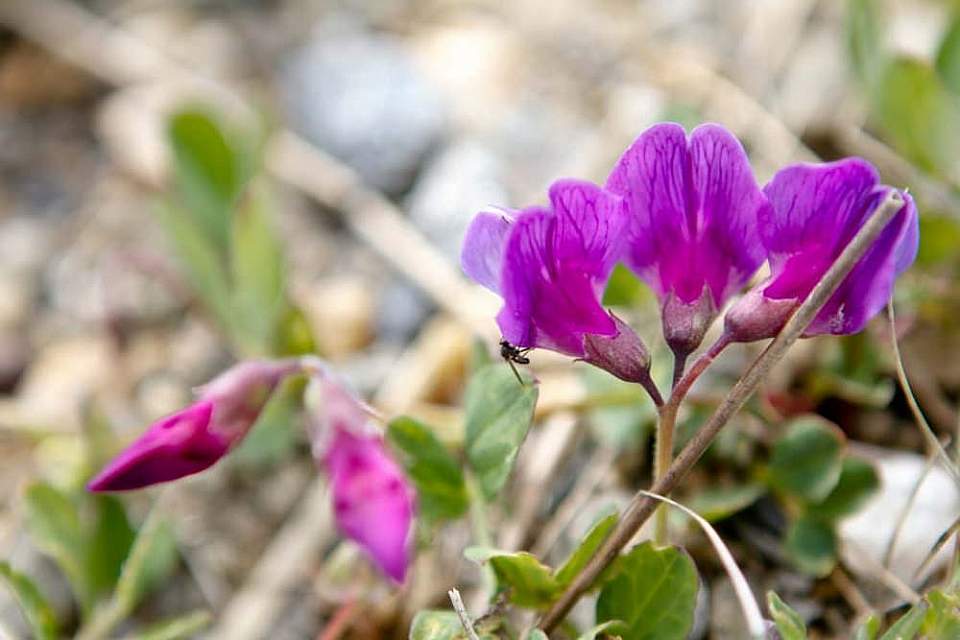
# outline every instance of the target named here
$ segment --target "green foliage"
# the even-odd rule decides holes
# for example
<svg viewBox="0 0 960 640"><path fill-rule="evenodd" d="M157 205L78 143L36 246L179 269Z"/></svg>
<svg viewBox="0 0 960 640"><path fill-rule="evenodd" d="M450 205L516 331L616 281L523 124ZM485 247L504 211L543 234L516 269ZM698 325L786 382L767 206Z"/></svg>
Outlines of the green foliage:
<svg viewBox="0 0 960 640"><path fill-rule="evenodd" d="M955 261L957 257L956 248L960 243L960 226L955 218L945 215L939 215L925 210L919 221L921 238L923 238L918 250L917 262L918 266L933 266L941 263Z"/></svg>
<svg viewBox="0 0 960 640"><path fill-rule="evenodd" d="M74 593L85 614L89 614L98 598L110 592L117 580L134 536L122 505L116 498L109 496L81 496L76 499L49 483L37 482L28 487L24 495L27 527L36 546L53 558L70 583Z"/></svg>
<svg viewBox="0 0 960 640"><path fill-rule="evenodd" d="M886 62L886 54L882 46L882 28L876 0L848 0L848 6L846 30L847 44L854 73L861 82L869 87L876 83Z"/></svg>
<svg viewBox="0 0 960 640"><path fill-rule="evenodd" d="M390 423L387 430L387 439L398 456L417 491L419 515L428 520L454 519L461 516L467 511L469 504L463 472L458 462L439 441L429 427L409 417L400 417Z"/></svg>
<svg viewBox="0 0 960 640"><path fill-rule="evenodd" d="M616 572L601 590L596 607L597 622L620 620L626 625L621 635L625 640L668 640L685 638L692 625L698 587L698 576L693 561L685 551L677 547L656 547L650 541L637 546L618 559Z"/></svg>
<svg viewBox="0 0 960 640"><path fill-rule="evenodd" d="M775 624L781 640L806 640L807 636L805 623L796 611L788 605L773 591L767 591L767 608Z"/></svg>
<svg viewBox="0 0 960 640"><path fill-rule="evenodd" d="M50 604L32 580L25 575L15 570L6 562L0 561L0 576L11 590L24 613L33 634L38 640L54 640L59 637L59 628L55 614Z"/></svg>
<svg viewBox="0 0 960 640"><path fill-rule="evenodd" d="M158 218L172 241L191 285L239 352L246 356L279 355L310 352L314 346L302 314L292 307L286 295L285 263L282 247L271 220L272 211L265 186L253 173L257 162L250 145L231 144L233 138L210 114L198 109L186 109L171 117L168 132L173 158L173 187L171 196L158 207Z"/></svg>
<svg viewBox="0 0 960 640"><path fill-rule="evenodd" d="M922 628L923 634L929 638L960 638L960 593L936 589L928 593L925 599L929 606L923 619Z"/></svg>
<svg viewBox="0 0 960 640"><path fill-rule="evenodd" d="M750 506L766 492L766 487L758 482L745 484L704 489L693 496L687 502L687 506L709 522L715 522L725 519Z"/></svg>
<svg viewBox="0 0 960 640"><path fill-rule="evenodd" d="M924 623L926 611L926 604L921 602L913 607L886 631L880 638L880 640L910 640L914 639Z"/></svg>
<svg viewBox="0 0 960 640"><path fill-rule="evenodd" d="M790 559L798 568L807 573L818 576L824 576L830 573L836 563L837 543L836 535L832 524L810 516L802 515L791 523L785 541L785 551Z"/></svg>
<svg viewBox="0 0 960 640"><path fill-rule="evenodd" d="M412 621L408 640L453 640L457 638L464 638L465 634L457 614L451 611L425 610L417 613Z"/></svg>
<svg viewBox="0 0 960 640"><path fill-rule="evenodd" d="M924 170L936 175L951 175L960 152L960 112L955 98L949 93L932 67L923 62L907 58L897 58L885 67L879 79L874 96L874 114L894 146L905 156Z"/></svg>
<svg viewBox="0 0 960 640"><path fill-rule="evenodd" d="M463 552L467 558L479 564L489 564L495 574L499 590L506 593L510 602L522 607L533 608L546 608L560 595L562 588L550 568L543 564L532 554L525 552L506 552L480 547L470 547Z"/></svg>
<svg viewBox="0 0 960 640"><path fill-rule="evenodd" d="M821 502L810 506L810 511L820 518L835 520L854 513L879 489L880 483L879 477L875 468L871 463L862 459L848 456L843 459L841 472L837 484L828 496Z"/></svg>
<svg viewBox="0 0 960 640"><path fill-rule="evenodd" d="M960 12L955 12L950 24L941 42L936 58L936 70L947 88L955 94L960 95Z"/></svg>
<svg viewBox="0 0 960 640"><path fill-rule="evenodd" d="M494 364L482 368L470 379L465 396L466 430L466 451L467 459L475 473L483 495L488 500L492 500L504 485L511 471L519 449L530 427L539 389L528 379L523 385L519 384L511 369L503 364Z"/></svg>
<svg viewBox="0 0 960 640"><path fill-rule="evenodd" d="M585 367L582 371L582 378L588 393L588 403L598 406L589 410L588 415L589 422L597 438L614 450L637 450L651 433L656 417L656 408L646 395L638 390L636 385L622 381L595 367Z"/></svg>
<svg viewBox="0 0 960 640"><path fill-rule="evenodd" d="M771 485L778 490L812 501L824 500L836 485L842 470L842 455L844 440L842 433L833 425L820 417L811 415L794 419L787 427L786 434L774 444L769 471Z"/></svg>
<svg viewBox="0 0 960 640"><path fill-rule="evenodd" d="M880 618L875 614L870 614L867 618L858 625L854 631L853 640L875 640L879 632L881 623Z"/></svg>
<svg viewBox="0 0 960 640"><path fill-rule="evenodd" d="M534 608L547 608L571 582L587 563L617 522L617 514L613 513L602 519L594 525L568 559L555 571L543 564L534 556L526 552L507 552L481 547L470 547L463 553L467 558L479 564L489 564L497 580L498 590L507 593L509 601L519 606ZM609 576L615 565L597 579L597 583L602 584Z"/></svg>
<svg viewBox="0 0 960 640"><path fill-rule="evenodd" d="M613 513L598 521L587 533L584 538L570 556L557 571L555 576L559 584L564 588L570 584L576 576L588 563L594 554L615 526L619 517L617 513ZM604 579L604 574L598 578L598 582L602 583Z"/></svg>

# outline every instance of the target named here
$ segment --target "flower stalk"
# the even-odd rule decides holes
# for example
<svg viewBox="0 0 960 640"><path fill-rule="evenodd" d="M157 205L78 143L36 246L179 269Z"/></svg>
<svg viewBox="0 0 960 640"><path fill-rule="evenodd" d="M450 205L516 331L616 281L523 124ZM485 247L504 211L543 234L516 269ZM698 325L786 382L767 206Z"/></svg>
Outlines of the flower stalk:
<svg viewBox="0 0 960 640"><path fill-rule="evenodd" d="M720 431L756 390L775 364L781 360L788 350L803 334L857 263L866 253L904 204L904 198L898 191L890 190L863 225L777 335L746 371L711 417L684 448L662 476L654 482L649 492L665 496L670 494L679 482L707 449ZM637 493L622 515L617 525L590 560L539 622L538 626L548 633L560 624L583 593L594 583L601 573L620 553L655 510L657 503L644 492Z"/></svg>

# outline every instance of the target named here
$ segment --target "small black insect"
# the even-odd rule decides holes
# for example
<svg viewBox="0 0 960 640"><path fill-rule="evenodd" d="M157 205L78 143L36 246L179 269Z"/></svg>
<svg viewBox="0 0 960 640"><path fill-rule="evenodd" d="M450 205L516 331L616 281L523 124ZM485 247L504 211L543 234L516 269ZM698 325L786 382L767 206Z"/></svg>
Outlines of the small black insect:
<svg viewBox="0 0 960 640"><path fill-rule="evenodd" d="M512 344L504 339L500 339L500 355L510 366L521 385L525 384L516 368L515 364L528 365L531 360L525 355L532 349L528 348L521 348Z"/></svg>

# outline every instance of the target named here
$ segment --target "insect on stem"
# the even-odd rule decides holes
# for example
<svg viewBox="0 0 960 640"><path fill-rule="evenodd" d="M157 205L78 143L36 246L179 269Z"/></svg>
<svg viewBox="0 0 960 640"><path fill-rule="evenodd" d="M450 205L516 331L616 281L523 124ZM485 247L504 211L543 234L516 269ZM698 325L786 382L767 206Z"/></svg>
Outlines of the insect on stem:
<svg viewBox="0 0 960 640"><path fill-rule="evenodd" d="M528 365L530 361L526 354L532 349L528 348L521 348L514 345L505 339L501 338L500 343L500 355L505 360L512 370L518 381L522 386L526 385L514 364Z"/></svg>

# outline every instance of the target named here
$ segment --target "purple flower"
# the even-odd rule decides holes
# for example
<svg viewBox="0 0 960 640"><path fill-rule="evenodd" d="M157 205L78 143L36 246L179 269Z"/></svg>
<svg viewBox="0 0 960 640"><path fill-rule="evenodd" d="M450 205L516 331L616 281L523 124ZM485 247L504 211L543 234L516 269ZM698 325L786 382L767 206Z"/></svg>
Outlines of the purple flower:
<svg viewBox="0 0 960 640"><path fill-rule="evenodd" d="M606 184L607 189L623 197L628 211L626 264L655 290L663 308L663 327L666 340L678 357L687 355L697 347L716 314L730 296L743 287L762 262L765 254L757 231L757 217L770 207L755 181L744 150L736 138L719 125L707 124L695 128L688 138L682 126L664 122L647 129L619 159Z"/></svg>
<svg viewBox="0 0 960 640"><path fill-rule="evenodd" d="M383 572L399 583L404 581L411 559L411 535L415 506L415 493L399 466L390 456L379 433L370 423L370 409L344 387L327 376L313 380L321 395L322 406L316 414L311 436L315 458L326 467L331 481L335 519L342 533L360 545Z"/></svg>
<svg viewBox="0 0 960 640"><path fill-rule="evenodd" d="M622 254L626 219L623 199L590 183L576 180L559 180L549 190L550 207L531 207L518 212L506 210L488 210L478 214L467 231L461 258L463 269L471 278L503 297L504 305L497 318L503 337L517 347L542 347L587 360L623 378L632 380L649 366L646 349L630 328L603 309L600 300L612 269ZM612 353L615 342L617 352L626 348L640 361L622 362Z"/></svg>
<svg viewBox="0 0 960 640"><path fill-rule="evenodd" d="M748 341L771 337L779 331L791 313L805 298L892 188L881 184L876 170L863 159L851 158L821 165L799 164L782 169L764 189L772 205L760 218L761 239L768 253L771 276L741 299L728 313L725 322L727 332L733 340ZM902 192L905 204L831 297L806 331L805 335L857 333L885 306L892 294L894 281L915 260L919 239L918 216L912 197Z"/></svg>
<svg viewBox="0 0 960 640"><path fill-rule="evenodd" d="M155 423L102 470L88 485L88 489L95 492L130 490L173 480L202 471L215 463L243 438L255 422L274 389L284 377L297 370L298 366L294 361L253 361L237 364L200 389L200 398L192 405Z"/></svg>

